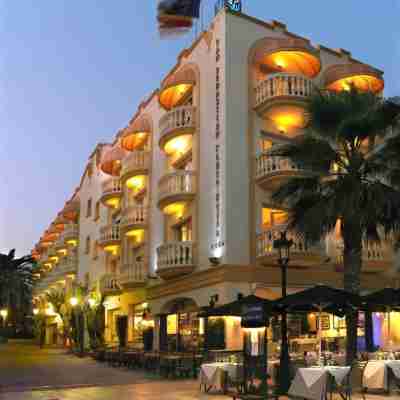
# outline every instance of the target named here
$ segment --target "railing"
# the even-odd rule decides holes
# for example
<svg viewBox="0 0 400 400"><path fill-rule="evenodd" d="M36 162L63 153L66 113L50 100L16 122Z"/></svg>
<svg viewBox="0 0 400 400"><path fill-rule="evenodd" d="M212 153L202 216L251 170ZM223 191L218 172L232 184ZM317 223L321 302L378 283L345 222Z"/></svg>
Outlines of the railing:
<svg viewBox="0 0 400 400"><path fill-rule="evenodd" d="M391 255L387 245L389 241L374 242L363 240L362 247L362 260L366 262L389 262L391 259ZM336 256L338 264L343 264L344 260L343 251L343 241L339 238L336 248L337 252L337 256Z"/></svg>
<svg viewBox="0 0 400 400"><path fill-rule="evenodd" d="M73 238L77 238L79 235L78 225L76 224L67 224L69 225L65 225L65 228L61 235L60 239L61 239L64 241Z"/></svg>
<svg viewBox="0 0 400 400"><path fill-rule="evenodd" d="M100 280L100 291L109 293L112 292L119 292L121 289L118 278L115 274L104 274Z"/></svg>
<svg viewBox="0 0 400 400"><path fill-rule="evenodd" d="M172 195L183 194L195 194L196 190L196 176L194 171L175 171L175 172L165 175L160 179L159 184L159 201L167 197Z"/></svg>
<svg viewBox="0 0 400 400"><path fill-rule="evenodd" d="M279 97L301 97L306 98L312 95L313 89L313 84L311 80L305 77L298 75L281 73L271 75L265 80L260 82L255 88L255 108L272 99Z"/></svg>
<svg viewBox="0 0 400 400"><path fill-rule="evenodd" d="M120 225L118 224L111 224L109 225L103 226L100 230L100 242L120 241Z"/></svg>
<svg viewBox="0 0 400 400"><path fill-rule="evenodd" d="M121 192L121 182L119 178L111 178L102 183L102 190L103 196L111 194L120 194Z"/></svg>
<svg viewBox="0 0 400 400"><path fill-rule="evenodd" d="M159 123L160 133L160 137L161 137L175 130L182 129L195 128L196 124L195 116L196 114L196 107L190 106L180 106L182 107L177 107L168 112L161 118Z"/></svg>
<svg viewBox="0 0 400 400"><path fill-rule="evenodd" d="M64 257L61 259L56 271L57 271L58 274L62 275L64 274L76 272L78 265L78 258L76 253L74 253Z"/></svg>
<svg viewBox="0 0 400 400"><path fill-rule="evenodd" d="M121 175L124 175L133 171L140 170L145 170L149 168L150 152L148 151L140 151L136 150L129 154L123 161L123 165Z"/></svg>
<svg viewBox="0 0 400 400"><path fill-rule="evenodd" d="M274 248L274 241L281 238L281 233L287 228L284 226L277 226L260 233L257 237L256 243L257 247L257 257L272 256L278 256L279 250ZM290 249L291 254L296 255L306 255L310 253L311 246L308 245L305 239L301 235L291 231L287 231L286 239L294 241Z"/></svg>
<svg viewBox="0 0 400 400"><path fill-rule="evenodd" d="M148 219L148 209L147 207L139 206L131 206L129 207L124 209L122 213L121 225L125 226L132 225L142 225L147 223Z"/></svg>
<svg viewBox="0 0 400 400"><path fill-rule="evenodd" d="M162 270L169 268L175 268L191 266L195 266L194 254L194 250L195 246L194 242L187 241L185 242L171 242L164 244L157 248L157 261L158 269Z"/></svg>
<svg viewBox="0 0 400 400"><path fill-rule="evenodd" d="M262 178L274 174L278 172L286 172L295 171L297 172L301 170L301 168L288 158L276 156L272 156L267 153L263 153L256 158L256 178Z"/></svg>
<svg viewBox="0 0 400 400"><path fill-rule="evenodd" d="M147 263L144 261L139 261L129 264L125 264L121 269L119 280L120 284L125 284L144 283L146 279L146 269Z"/></svg>

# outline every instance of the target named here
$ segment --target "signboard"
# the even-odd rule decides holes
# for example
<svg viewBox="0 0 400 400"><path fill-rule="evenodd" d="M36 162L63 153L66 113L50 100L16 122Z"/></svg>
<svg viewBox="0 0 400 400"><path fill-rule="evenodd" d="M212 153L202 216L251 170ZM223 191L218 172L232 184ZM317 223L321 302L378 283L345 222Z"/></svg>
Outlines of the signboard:
<svg viewBox="0 0 400 400"><path fill-rule="evenodd" d="M264 312L263 305L261 304L257 305L246 306L248 305L243 306L242 313L241 326L244 328L257 328L266 326L266 320Z"/></svg>
<svg viewBox="0 0 400 400"><path fill-rule="evenodd" d="M241 0L225 0L225 6L230 10L234 12L241 12L242 8Z"/></svg>

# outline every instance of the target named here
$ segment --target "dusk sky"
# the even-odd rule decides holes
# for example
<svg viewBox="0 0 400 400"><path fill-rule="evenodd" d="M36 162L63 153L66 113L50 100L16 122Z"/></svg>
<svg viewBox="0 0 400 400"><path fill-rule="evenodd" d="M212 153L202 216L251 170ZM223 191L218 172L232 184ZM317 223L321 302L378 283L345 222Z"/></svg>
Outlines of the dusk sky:
<svg viewBox="0 0 400 400"><path fill-rule="evenodd" d="M178 53L193 40L193 33L178 39L160 40L156 24L156 0L0 0L0 189L0 252L15 247L20 255L29 252L78 184L89 155L98 142L111 141L118 130L126 125L135 112L138 104L159 85L163 77L175 63ZM385 71L386 95L400 95L400 0L369 1L361 0L346 0L326 1L317 0L295 1L243 0L243 12L264 20L276 19L287 24L289 30L309 38L315 43L351 51L354 57ZM203 22L209 22L213 9L214 0L203 0L204 14Z"/></svg>

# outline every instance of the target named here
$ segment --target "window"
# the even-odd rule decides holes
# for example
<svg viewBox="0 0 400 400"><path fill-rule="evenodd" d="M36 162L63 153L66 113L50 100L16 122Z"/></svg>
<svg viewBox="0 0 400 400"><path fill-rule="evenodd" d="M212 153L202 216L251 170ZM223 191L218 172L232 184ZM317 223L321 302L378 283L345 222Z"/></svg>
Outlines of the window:
<svg viewBox="0 0 400 400"><path fill-rule="evenodd" d="M97 201L95 207L95 213L94 220L97 221L100 217L100 201Z"/></svg>
<svg viewBox="0 0 400 400"><path fill-rule="evenodd" d="M96 260L98 257L98 241L96 240L95 242L94 240L92 253L93 260Z"/></svg>
<svg viewBox="0 0 400 400"><path fill-rule="evenodd" d="M91 198L87 200L87 202L86 217L89 218L92 214L92 200Z"/></svg>
<svg viewBox="0 0 400 400"><path fill-rule="evenodd" d="M260 142L260 146L261 152L265 152L270 151L273 145L272 141L264 139L261 139Z"/></svg>
<svg viewBox="0 0 400 400"><path fill-rule="evenodd" d="M91 243L90 236L88 236L86 237L85 252L87 254L91 253L90 252Z"/></svg>
<svg viewBox="0 0 400 400"><path fill-rule="evenodd" d="M288 220L288 214L286 211L274 209L267 208L263 208L262 211L262 222L264 227L266 228L270 228L274 226L287 224Z"/></svg>

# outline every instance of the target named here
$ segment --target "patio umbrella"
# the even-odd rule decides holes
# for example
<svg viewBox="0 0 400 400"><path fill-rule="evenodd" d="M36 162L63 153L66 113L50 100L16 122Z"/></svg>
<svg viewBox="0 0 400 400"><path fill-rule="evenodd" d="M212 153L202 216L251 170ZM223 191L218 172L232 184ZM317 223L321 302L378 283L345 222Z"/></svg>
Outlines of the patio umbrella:
<svg viewBox="0 0 400 400"><path fill-rule="evenodd" d="M319 314L318 334L319 348L319 356L321 355L322 341L321 316L322 312L326 312L340 316L345 316L346 310L350 307L358 308L361 303L360 297L343 290L323 285L317 285L317 286L292 294L280 299L276 300L275 305L276 309L290 313L315 312L316 310Z"/></svg>
<svg viewBox="0 0 400 400"><path fill-rule="evenodd" d="M364 311L371 313L372 312L386 312L388 316L387 319L388 319L387 330L389 343L390 343L391 331L391 326L390 311L395 310L400 311L400 290L391 288L386 288L362 297L362 304Z"/></svg>
<svg viewBox="0 0 400 400"><path fill-rule="evenodd" d="M243 307L248 306L258 305L263 304L264 314L271 314L273 311L275 302L258 297L254 295L250 295L218 307L204 307L198 316L203 317L229 316L242 316L243 311Z"/></svg>

